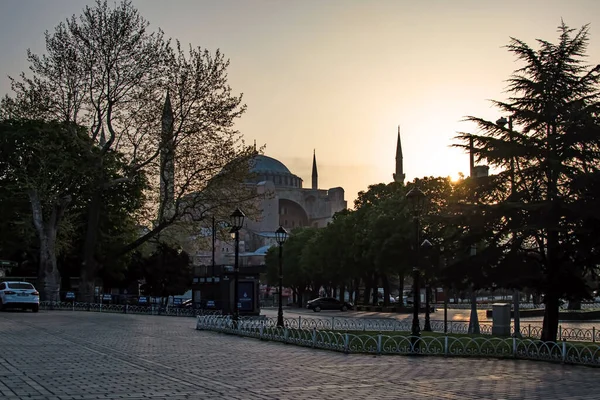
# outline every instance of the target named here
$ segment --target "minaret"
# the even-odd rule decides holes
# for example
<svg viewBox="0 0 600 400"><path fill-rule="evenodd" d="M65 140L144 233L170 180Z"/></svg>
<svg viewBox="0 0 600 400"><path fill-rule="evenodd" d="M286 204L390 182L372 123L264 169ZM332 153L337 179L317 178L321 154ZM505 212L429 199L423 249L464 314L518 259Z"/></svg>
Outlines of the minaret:
<svg viewBox="0 0 600 400"><path fill-rule="evenodd" d="M159 221L161 221L171 213L174 203L174 188L175 172L174 163L175 149L173 133L173 126L174 120L171 102L168 90L163 108L162 119L160 158L160 198Z"/></svg>
<svg viewBox="0 0 600 400"><path fill-rule="evenodd" d="M401 143L400 130L400 126L398 126L398 134L397 143L396 156L395 161L396 159L395 173L393 174L393 178L395 182L404 183L405 177L403 170L403 160Z"/></svg>
<svg viewBox="0 0 600 400"><path fill-rule="evenodd" d="M316 152L314 149L313 153L313 157L312 176L312 189L318 189L318 177L316 159Z"/></svg>

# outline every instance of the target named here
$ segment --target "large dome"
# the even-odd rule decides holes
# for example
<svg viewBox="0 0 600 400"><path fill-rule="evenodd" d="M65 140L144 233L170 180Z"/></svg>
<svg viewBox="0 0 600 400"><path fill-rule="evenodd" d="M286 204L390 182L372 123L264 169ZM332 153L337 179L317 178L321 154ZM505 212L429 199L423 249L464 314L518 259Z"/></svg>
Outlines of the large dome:
<svg viewBox="0 0 600 400"><path fill-rule="evenodd" d="M279 161L273 158L263 155L257 155L253 158L251 172L260 174L261 173L287 174L291 175L291 173L285 165Z"/></svg>

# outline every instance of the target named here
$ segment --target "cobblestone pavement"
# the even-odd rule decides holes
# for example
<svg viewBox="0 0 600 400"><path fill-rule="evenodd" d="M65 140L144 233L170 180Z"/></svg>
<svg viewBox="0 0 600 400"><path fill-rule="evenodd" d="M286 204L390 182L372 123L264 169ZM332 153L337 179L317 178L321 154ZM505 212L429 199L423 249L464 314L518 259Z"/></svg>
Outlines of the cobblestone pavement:
<svg viewBox="0 0 600 400"><path fill-rule="evenodd" d="M195 330L195 320L190 318L55 311L38 313L6 312L0 314L0 398L4 400L29 399L194 399L448 399L598 399L598 369L539 362L488 359L424 357L348 355Z"/></svg>

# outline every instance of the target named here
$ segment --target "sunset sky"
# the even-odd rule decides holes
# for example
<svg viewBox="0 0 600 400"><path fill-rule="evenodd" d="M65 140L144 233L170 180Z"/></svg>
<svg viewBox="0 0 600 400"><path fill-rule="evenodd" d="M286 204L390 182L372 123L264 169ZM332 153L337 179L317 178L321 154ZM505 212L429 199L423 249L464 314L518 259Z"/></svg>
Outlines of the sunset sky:
<svg viewBox="0 0 600 400"><path fill-rule="evenodd" d="M211 50L219 48L230 59L229 80L234 93L243 92L248 111L236 125L248 143L266 144L266 154L283 162L309 186L313 149L316 149L321 188L344 186L350 205L359 190L364 190L371 184L391 181L394 168L397 126L401 126L407 180L425 176L456 176L460 171L468 175L468 156L450 146L457 131L470 131L474 128L460 120L468 114L495 120L501 116L486 99L504 100L504 82L518 65L504 47L512 35L533 45L536 37L557 42L556 28L562 19L571 27L578 28L587 23L591 23L590 63L600 63L600 0L503 0L389 0L356 1L350 0L295 0L278 1L238 0L190 1L136 0L134 4L154 28L162 28L167 36ZM8 77L28 68L24 58L27 47L40 54L45 47L42 33L94 1L62 0L0 0L0 95L9 92Z"/></svg>

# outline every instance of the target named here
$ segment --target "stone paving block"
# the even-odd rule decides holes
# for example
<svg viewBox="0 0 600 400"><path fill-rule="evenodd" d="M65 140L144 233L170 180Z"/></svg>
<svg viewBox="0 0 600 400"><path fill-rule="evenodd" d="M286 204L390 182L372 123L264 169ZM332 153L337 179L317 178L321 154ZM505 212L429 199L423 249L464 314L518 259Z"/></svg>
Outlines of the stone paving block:
<svg viewBox="0 0 600 400"><path fill-rule="evenodd" d="M572 399L585 400L598 399L597 386L598 369L540 362L493 359L350 355L195 330L195 321L190 318L60 311L36 313L0 313L0 398L8 400L36 399L61 400L129 399L134 400L231 399L333 399L408 399L415 400L428 399L457 400L480 399Z"/></svg>

